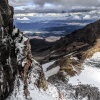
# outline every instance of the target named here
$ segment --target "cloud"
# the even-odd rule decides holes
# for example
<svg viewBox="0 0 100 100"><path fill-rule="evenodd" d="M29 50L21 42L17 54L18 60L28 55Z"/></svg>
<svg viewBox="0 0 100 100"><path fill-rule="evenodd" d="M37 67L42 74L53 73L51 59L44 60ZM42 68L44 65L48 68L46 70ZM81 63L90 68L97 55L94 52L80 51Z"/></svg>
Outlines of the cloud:
<svg viewBox="0 0 100 100"><path fill-rule="evenodd" d="M31 20L29 18L25 17L21 18L17 18L17 20Z"/></svg>
<svg viewBox="0 0 100 100"><path fill-rule="evenodd" d="M86 7L84 8L88 7L87 8L94 6L99 6L100 4L100 0L9 0L10 5L15 6L13 7L23 6L27 6L27 10L30 4L33 9L39 9L43 10L50 9L59 10L63 10L67 11L67 10L77 7L81 7L79 8ZM33 7L32 6L37 6L35 8Z"/></svg>
<svg viewBox="0 0 100 100"><path fill-rule="evenodd" d="M23 6L28 4L29 2L29 0L9 0L10 5L15 6L13 7L18 6Z"/></svg>
<svg viewBox="0 0 100 100"><path fill-rule="evenodd" d="M49 3L59 5L73 6L81 6L79 5L86 6L94 6L98 5L98 2L100 5L100 0L33 0L33 2L37 3L35 4L44 5L45 3Z"/></svg>
<svg viewBox="0 0 100 100"><path fill-rule="evenodd" d="M76 15L74 15L73 18L75 20L80 20L81 19L80 16Z"/></svg>
<svg viewBox="0 0 100 100"><path fill-rule="evenodd" d="M100 4L100 0L9 0L10 4L19 5L24 5L28 3L33 3L41 5L44 5L46 3L50 3L56 5L60 5L64 6L62 5L71 6L81 6L79 5L86 6L96 6Z"/></svg>
<svg viewBox="0 0 100 100"><path fill-rule="evenodd" d="M92 19L91 18L91 16L90 15L86 15L82 18L86 20Z"/></svg>

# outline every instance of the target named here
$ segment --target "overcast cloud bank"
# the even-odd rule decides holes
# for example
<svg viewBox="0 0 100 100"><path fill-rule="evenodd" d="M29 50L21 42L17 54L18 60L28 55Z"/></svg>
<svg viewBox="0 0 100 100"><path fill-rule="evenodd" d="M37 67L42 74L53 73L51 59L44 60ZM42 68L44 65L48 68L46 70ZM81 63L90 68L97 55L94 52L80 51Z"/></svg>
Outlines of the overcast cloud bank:
<svg viewBox="0 0 100 100"><path fill-rule="evenodd" d="M25 11L23 10L31 11L40 12L38 11L43 12L56 12L63 11L67 11L75 9L94 9L99 6L100 6L100 0L9 0L10 5L14 6L15 8L15 10L20 10Z"/></svg>

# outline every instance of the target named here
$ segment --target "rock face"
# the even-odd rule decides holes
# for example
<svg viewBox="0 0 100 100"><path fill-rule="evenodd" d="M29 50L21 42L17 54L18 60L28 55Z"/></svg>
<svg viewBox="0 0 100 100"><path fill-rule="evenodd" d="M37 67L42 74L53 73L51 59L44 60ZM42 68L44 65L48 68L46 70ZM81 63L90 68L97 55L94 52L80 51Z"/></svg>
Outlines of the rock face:
<svg viewBox="0 0 100 100"><path fill-rule="evenodd" d="M0 100L2 100L7 97L9 93L13 90L13 84L14 78L17 68L16 57L14 51L14 46L13 41L11 37L11 33L13 29L13 9L12 7L8 5L8 1L6 0L1 0L0 3Z"/></svg>
<svg viewBox="0 0 100 100"><path fill-rule="evenodd" d="M13 16L14 10L13 12L13 7L9 6L8 1L6 0L1 0L0 3L0 100L3 100L8 97L9 94L13 91L14 87L14 82L17 76L19 75L21 77L20 80L22 79L23 81L23 87L27 87L28 83L27 81L28 77L28 73L29 69L33 69L33 67L37 66L37 70L36 68L35 71L38 77L35 85L39 88L47 89L45 88L47 88L46 84L47 85L41 66L37 63L36 62L33 58L32 54L31 53L31 47L29 41L29 39L22 34L17 28L13 28ZM27 89L28 88L24 88L25 92Z"/></svg>

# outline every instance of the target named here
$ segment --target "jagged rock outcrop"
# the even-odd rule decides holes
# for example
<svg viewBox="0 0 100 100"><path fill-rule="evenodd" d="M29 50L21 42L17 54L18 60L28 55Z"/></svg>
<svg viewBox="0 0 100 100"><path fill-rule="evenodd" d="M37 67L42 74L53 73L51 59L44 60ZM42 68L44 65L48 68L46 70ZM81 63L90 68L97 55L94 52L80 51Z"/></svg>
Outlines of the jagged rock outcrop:
<svg viewBox="0 0 100 100"><path fill-rule="evenodd" d="M8 1L6 0L1 0L0 3L0 100L4 100L12 91L14 88L14 83L15 77L18 72L20 73L22 78L23 78L24 83L24 85L27 80L27 73L29 68L33 62L32 55L30 50L31 50L30 46L29 39L22 34L18 29L13 29L13 7L9 6ZM42 71L41 66L38 73L37 73L41 78L38 79L38 81L37 85L41 85L39 83L41 82L42 85L40 87L44 86L42 81L44 81L44 76L42 75Z"/></svg>
<svg viewBox="0 0 100 100"><path fill-rule="evenodd" d="M9 94L13 89L13 85L14 77L17 69L17 65L16 58L13 48L14 50L13 46L14 47L12 38L11 37L11 33L13 29L13 7L9 6L8 1L6 0L1 0L0 3L0 100L2 100L8 96Z"/></svg>

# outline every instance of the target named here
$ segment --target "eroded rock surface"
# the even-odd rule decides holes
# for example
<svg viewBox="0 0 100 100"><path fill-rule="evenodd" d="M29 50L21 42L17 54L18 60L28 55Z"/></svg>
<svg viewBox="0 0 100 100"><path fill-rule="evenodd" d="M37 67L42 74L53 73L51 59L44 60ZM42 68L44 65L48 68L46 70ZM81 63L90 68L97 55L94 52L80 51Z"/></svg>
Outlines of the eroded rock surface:
<svg viewBox="0 0 100 100"><path fill-rule="evenodd" d="M13 7L9 6L8 1L6 0L1 0L0 3L0 100L2 100L8 96L9 94L13 89L13 84L14 78L17 68L16 56L15 55L14 48L13 39L11 37L11 33L13 29Z"/></svg>
<svg viewBox="0 0 100 100"><path fill-rule="evenodd" d="M9 6L8 1L6 0L1 0L0 3L0 100L4 100L13 90L14 88L14 83L16 75L19 73L19 75L23 81L25 86L27 87L27 82L28 72L29 68L33 67L33 63L35 63L31 53L31 47L29 41L29 39L22 34L17 28L13 28L13 16L14 10L13 12L13 7ZM37 72L38 78L36 84L37 86L41 88L41 87L45 88L45 85L43 84L46 84L45 81L42 70L41 66L37 64L37 66L40 66L37 68Z"/></svg>

